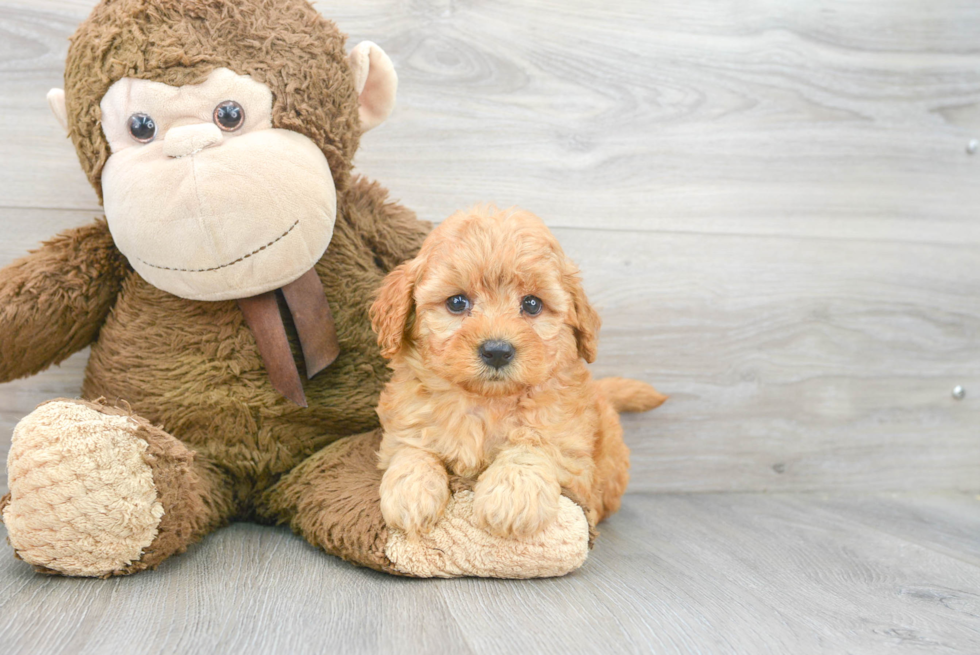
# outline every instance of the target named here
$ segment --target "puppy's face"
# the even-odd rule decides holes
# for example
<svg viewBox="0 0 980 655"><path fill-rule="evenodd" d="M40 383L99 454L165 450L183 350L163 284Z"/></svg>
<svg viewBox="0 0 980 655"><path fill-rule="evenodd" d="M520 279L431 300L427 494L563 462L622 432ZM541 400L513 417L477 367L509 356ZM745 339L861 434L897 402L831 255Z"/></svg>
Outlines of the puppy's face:
<svg viewBox="0 0 980 655"><path fill-rule="evenodd" d="M599 319L585 298L576 270L542 222L526 211L479 209L451 216L430 235L416 259L401 266L387 278L372 311L372 320L385 356L404 355L405 361L471 392L486 396L514 395L529 386L540 384L580 356L593 361Z"/></svg>

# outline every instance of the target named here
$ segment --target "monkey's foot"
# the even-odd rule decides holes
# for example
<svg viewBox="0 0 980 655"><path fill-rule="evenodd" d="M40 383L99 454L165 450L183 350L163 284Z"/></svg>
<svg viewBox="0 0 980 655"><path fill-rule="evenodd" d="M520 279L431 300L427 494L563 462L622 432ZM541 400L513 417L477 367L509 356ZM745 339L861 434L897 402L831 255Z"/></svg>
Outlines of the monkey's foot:
<svg viewBox="0 0 980 655"><path fill-rule="evenodd" d="M376 431L341 439L317 452L284 477L261 497L258 504L259 514L267 521L286 523L313 544L344 559L388 573L420 577L453 577L466 576L512 578L550 577L564 575L579 568L587 557L593 532L581 505L566 497L561 497L557 517L540 532L528 537L512 538L499 537L480 527L474 515L472 483L459 478L450 478L451 497L443 515L427 533L416 536L386 526L380 507L380 488L382 473L377 465L382 431Z"/></svg>
<svg viewBox="0 0 980 655"><path fill-rule="evenodd" d="M529 578L561 576L579 568L588 555L590 530L583 509L563 495L560 499L557 517L546 528L530 537L508 538L497 536L478 526L473 509L474 492L460 489L451 499L443 516L430 532L413 538L401 531L389 530L385 553L398 572L418 577L451 577L466 576L512 578Z"/></svg>
<svg viewBox="0 0 980 655"><path fill-rule="evenodd" d="M127 573L153 566L176 549L168 546L170 529L161 525L165 512L174 504L160 492L155 476L166 486L175 487L175 471L190 460L190 452L172 437L138 417L117 409L83 401L57 400L43 404L16 425L8 458L10 494L1 501L2 517L17 556L43 572L79 576L100 577Z"/></svg>

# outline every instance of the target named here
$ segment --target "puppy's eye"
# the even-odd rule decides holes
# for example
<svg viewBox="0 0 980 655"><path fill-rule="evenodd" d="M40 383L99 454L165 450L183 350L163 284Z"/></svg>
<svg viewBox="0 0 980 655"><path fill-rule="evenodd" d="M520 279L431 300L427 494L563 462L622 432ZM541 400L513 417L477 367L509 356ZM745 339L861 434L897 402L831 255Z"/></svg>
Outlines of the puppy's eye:
<svg viewBox="0 0 980 655"><path fill-rule="evenodd" d="M144 113L135 113L129 119L128 129L133 139L141 143L149 143L155 138L156 132L156 125L152 117Z"/></svg>
<svg viewBox="0 0 980 655"><path fill-rule="evenodd" d="M469 309L472 305L472 304L468 297L462 294L457 294L447 299L446 306L449 311L454 314L461 314Z"/></svg>
<svg viewBox="0 0 980 655"><path fill-rule="evenodd" d="M521 308L523 313L532 316L538 315L543 308L543 303L538 297L531 295L523 297Z"/></svg>
<svg viewBox="0 0 980 655"><path fill-rule="evenodd" d="M244 121L244 110L239 103L232 100L228 100L221 103L215 107L213 114L214 121L217 126L224 131L234 131L240 128Z"/></svg>

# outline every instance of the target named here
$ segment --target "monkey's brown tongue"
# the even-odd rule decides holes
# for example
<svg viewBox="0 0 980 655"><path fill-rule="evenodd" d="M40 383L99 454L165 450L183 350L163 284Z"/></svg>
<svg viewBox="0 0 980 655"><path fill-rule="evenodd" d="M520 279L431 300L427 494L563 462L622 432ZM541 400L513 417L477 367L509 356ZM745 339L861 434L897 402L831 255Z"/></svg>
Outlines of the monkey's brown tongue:
<svg viewBox="0 0 980 655"><path fill-rule="evenodd" d="M304 357L307 379L311 378L331 364L339 355L339 345L331 311L320 280L313 268L296 280L281 289L296 327ZM301 380L290 348L274 290L259 295L237 300L245 319L256 340L259 351L273 387L288 399L303 407L307 406Z"/></svg>

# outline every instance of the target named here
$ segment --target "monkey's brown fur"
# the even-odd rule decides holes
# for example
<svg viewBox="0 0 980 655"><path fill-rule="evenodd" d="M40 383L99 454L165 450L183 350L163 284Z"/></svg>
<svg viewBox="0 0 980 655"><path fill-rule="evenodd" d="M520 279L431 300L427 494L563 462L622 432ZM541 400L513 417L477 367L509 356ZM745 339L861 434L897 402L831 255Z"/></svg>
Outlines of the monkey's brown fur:
<svg viewBox="0 0 980 655"><path fill-rule="evenodd" d="M82 395L91 402L103 397L109 405L127 404L149 449L147 456L165 513L157 535L140 560L111 574L124 574L154 566L223 523L236 518L289 523L313 543L362 564L390 571L385 554L363 540L384 542L386 533L376 503L379 473L368 455L377 444L377 434L330 450L328 445L344 436L372 431L378 425L374 405L388 375L366 313L376 290L386 273L416 252L429 228L403 207L386 201L387 192L376 184L351 176L351 161L359 141L358 102L344 49L344 36L304 0L253 0L245 3L210 0L105 0L78 30L70 48L65 79L70 132L84 170L101 197L100 174L109 153L99 122L99 100L111 84L125 75L175 85L200 82L214 69L223 66L267 84L274 93L273 126L301 132L317 144L327 157L338 189L338 215L331 244L316 266L334 315L342 352L335 363L304 385L309 408L300 408L281 397L270 385L253 337L234 301L198 302L178 298L149 285L133 271L115 247L104 220L66 232L0 272L0 382L35 373L92 344ZM298 369L305 374L293 327L284 313ZM98 404L106 414L123 411Z"/></svg>
<svg viewBox="0 0 980 655"><path fill-rule="evenodd" d="M101 170L111 152L101 130L99 103L112 83L124 77L150 80L176 86L203 82L214 68L225 67L269 86L274 96L272 118L274 126L304 134L320 147L328 160L338 192L346 188L350 178L351 161L359 143L358 103L344 48L345 36L306 3L298 0L252 0L248 2L227 2L223 0L104 0L75 33L66 63L65 88L69 131L86 174L101 199Z"/></svg>

